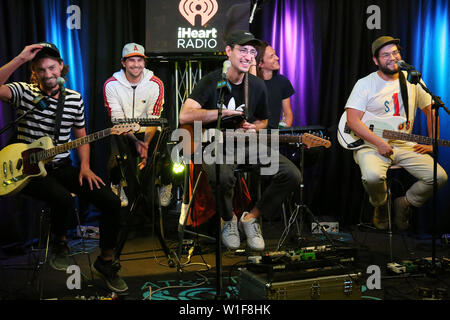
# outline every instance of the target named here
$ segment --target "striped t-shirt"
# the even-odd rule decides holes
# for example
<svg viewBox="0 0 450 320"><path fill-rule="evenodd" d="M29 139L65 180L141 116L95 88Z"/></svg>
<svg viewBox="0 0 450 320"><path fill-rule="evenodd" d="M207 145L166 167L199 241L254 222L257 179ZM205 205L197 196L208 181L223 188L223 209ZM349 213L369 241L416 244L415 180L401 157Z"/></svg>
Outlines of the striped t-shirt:
<svg viewBox="0 0 450 320"><path fill-rule="evenodd" d="M54 135L55 119L58 100L52 97L46 96L40 89L38 85L21 82L13 82L6 85L11 89L12 97L9 102L15 106L18 116L23 114L34 107L33 100L40 96L44 96L48 106L44 109L37 107L17 124L17 142L30 143L44 136L49 136L54 142ZM84 108L82 97L78 92L68 89L66 89L64 108L61 120L60 131L57 145L61 145L70 141L71 128L76 128L80 129L85 127ZM70 151L56 155L53 161L58 161L70 156Z"/></svg>

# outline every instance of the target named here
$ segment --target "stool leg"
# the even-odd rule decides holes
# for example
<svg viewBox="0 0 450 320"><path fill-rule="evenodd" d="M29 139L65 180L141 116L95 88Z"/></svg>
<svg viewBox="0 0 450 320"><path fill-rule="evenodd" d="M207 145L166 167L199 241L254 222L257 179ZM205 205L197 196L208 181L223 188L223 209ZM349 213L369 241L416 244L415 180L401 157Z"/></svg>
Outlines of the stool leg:
<svg viewBox="0 0 450 320"><path fill-rule="evenodd" d="M91 276L91 282L94 278L94 277L92 269L92 265L89 252L86 250L85 237L85 231L84 233L81 227L81 222L79 214L79 209L78 211L75 207L75 215L77 219L77 225L79 233L80 233L82 246L83 250L83 254L87 254L88 259L88 263ZM85 278L87 278L86 275Z"/></svg>
<svg viewBox="0 0 450 320"><path fill-rule="evenodd" d="M390 258L390 262L393 262L393 257L392 238L392 202L391 187L389 181L387 183L387 200L388 220L388 228L389 242Z"/></svg>
<svg viewBox="0 0 450 320"><path fill-rule="evenodd" d="M39 299L42 300L44 293L44 279L42 279L41 273L42 273L48 258L49 247L50 241L50 231L51 227L50 222L50 213L48 208L44 208L41 212L40 217L40 228L39 233L38 248L37 250L39 258L34 272L37 273L37 289L39 293Z"/></svg>

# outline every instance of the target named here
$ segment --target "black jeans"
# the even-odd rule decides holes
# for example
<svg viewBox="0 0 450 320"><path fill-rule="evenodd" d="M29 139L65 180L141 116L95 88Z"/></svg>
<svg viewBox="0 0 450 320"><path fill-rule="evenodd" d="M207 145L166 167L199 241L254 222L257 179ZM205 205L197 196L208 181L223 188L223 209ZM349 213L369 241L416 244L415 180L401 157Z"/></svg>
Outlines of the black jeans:
<svg viewBox="0 0 450 320"><path fill-rule="evenodd" d="M101 186L100 190L94 185L91 191L88 183L85 179L81 187L78 178L80 168L73 167L69 161L68 163L59 167L46 169L48 173L46 177L40 178L35 178L23 189L23 193L47 203L51 206L51 230L54 235L58 237L65 236L67 231L67 219L74 211L74 201L71 195L73 193L87 200L91 203L101 212L99 220L100 238L100 248L105 249L114 249L118 238L119 226L120 200L111 190L109 186Z"/></svg>
<svg viewBox="0 0 450 320"><path fill-rule="evenodd" d="M300 170L287 158L279 153L278 162L279 168L277 172L270 176L265 176L271 181L258 200L255 205L259 210L261 214L267 217L276 214L281 208L282 203L287 196L292 192L300 189L300 183L301 177ZM221 217L226 221L232 220L232 203L235 183L236 179L234 170L240 165L232 164L224 164L220 166L220 196L219 203L222 209ZM209 165L203 164L203 168L207 174L210 187L212 194L215 199L216 179L216 168L215 164ZM255 172L259 174L261 169L258 165L254 165ZM245 164L245 167L250 168L252 165Z"/></svg>
<svg viewBox="0 0 450 320"><path fill-rule="evenodd" d="M171 181L170 172L170 156L167 152L166 148L167 132L163 135L157 130L149 146L148 151L147 165L141 172L136 165L141 161L136 149L135 143L125 136L116 136L112 137L112 149L111 156L114 157L118 155L122 157L122 165L118 164L116 160L110 160L111 165L108 169L111 182L117 185L122 178L127 182L127 186L125 192L130 203L133 203L137 196L142 192L149 195L149 199L154 200L150 193L152 189L150 184L168 185ZM144 134L136 134L137 138L142 141ZM153 172L155 175L156 183L152 176Z"/></svg>

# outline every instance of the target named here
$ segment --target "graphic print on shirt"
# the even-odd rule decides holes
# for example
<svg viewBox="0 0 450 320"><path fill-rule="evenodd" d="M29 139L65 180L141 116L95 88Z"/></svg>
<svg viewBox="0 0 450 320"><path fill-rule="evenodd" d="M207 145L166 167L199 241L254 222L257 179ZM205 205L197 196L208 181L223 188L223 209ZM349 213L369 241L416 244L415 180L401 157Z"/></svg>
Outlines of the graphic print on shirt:
<svg viewBox="0 0 450 320"><path fill-rule="evenodd" d="M393 116L400 116L400 108L399 99L399 95L398 93L394 93L392 96L392 100L394 107L394 112ZM385 108L385 112L388 113L391 111L391 105L390 100L386 100L384 103Z"/></svg>
<svg viewBox="0 0 450 320"><path fill-rule="evenodd" d="M236 106L236 102L234 98L235 97L231 97L227 104L226 101L223 106L223 109L233 110L240 111L244 111L245 104L242 104L237 107ZM217 104L218 108L220 108L220 103Z"/></svg>

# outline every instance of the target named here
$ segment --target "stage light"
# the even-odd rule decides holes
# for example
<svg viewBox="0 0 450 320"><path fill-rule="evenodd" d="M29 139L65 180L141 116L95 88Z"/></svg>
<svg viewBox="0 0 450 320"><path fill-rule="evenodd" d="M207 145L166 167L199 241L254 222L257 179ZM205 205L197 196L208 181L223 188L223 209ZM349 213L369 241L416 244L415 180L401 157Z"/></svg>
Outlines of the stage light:
<svg viewBox="0 0 450 320"><path fill-rule="evenodd" d="M173 163L172 170L174 174L179 174L183 172L184 172L185 168L184 164L182 163Z"/></svg>

